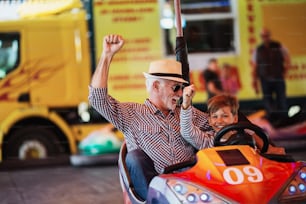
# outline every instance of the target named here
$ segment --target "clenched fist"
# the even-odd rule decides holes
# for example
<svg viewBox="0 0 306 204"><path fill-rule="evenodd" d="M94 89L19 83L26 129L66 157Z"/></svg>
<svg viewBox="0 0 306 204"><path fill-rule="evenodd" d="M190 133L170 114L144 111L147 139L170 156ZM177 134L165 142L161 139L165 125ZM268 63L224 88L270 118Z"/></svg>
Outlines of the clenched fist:
<svg viewBox="0 0 306 204"><path fill-rule="evenodd" d="M195 92L195 87L192 83L192 85L190 85L184 88L183 93L183 100L182 105L183 109L187 109L191 104L193 96L194 98Z"/></svg>

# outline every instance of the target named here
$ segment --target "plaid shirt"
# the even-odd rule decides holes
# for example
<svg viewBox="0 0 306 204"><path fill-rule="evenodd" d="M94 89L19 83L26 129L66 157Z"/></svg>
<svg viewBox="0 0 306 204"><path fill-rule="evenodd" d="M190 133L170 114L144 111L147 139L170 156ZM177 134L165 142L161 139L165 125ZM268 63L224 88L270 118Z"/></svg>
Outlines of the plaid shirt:
<svg viewBox="0 0 306 204"><path fill-rule="evenodd" d="M147 99L144 104L132 103L122 103L111 97L107 92L107 88L94 88L89 85L89 99L90 103L101 115L115 126L119 130L124 134L128 151L136 149L142 149L153 161L157 172L161 174L165 167L174 164L188 160L195 155L195 148L182 137L180 133L180 108L177 108L166 116L159 110ZM193 112L195 119L194 124L204 131L210 129L207 118L207 114L195 109Z"/></svg>

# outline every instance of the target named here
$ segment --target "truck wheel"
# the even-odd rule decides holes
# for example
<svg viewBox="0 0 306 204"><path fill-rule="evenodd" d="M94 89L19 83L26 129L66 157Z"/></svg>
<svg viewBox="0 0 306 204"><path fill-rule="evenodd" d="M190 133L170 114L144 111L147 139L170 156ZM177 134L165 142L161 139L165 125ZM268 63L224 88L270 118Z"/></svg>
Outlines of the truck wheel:
<svg viewBox="0 0 306 204"><path fill-rule="evenodd" d="M5 146L4 153L4 159L17 159L21 160L36 159L45 159L56 155L60 153L61 147L60 149L60 144L55 134L49 129L38 127L27 127L21 128L16 130L10 135Z"/></svg>

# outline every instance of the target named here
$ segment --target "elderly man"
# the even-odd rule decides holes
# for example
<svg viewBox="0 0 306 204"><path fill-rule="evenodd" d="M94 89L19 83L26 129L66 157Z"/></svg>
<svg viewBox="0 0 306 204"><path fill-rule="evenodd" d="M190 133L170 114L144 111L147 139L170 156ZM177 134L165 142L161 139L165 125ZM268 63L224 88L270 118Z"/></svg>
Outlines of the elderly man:
<svg viewBox="0 0 306 204"><path fill-rule="evenodd" d="M143 104L133 103L122 103L110 96L107 89L109 68L113 57L124 45L124 39L118 35L108 35L104 37L102 54L98 65L92 78L91 84L89 88L89 100L93 107L105 118L109 121L125 135L128 152L126 161L136 192L145 200L147 192L147 188L152 177L163 172L164 168L170 165L188 160L194 156L196 149L183 138L180 133L180 109L177 105L182 93L183 84L188 83L182 78L181 64L174 60L167 59L154 61L150 64L148 73L144 73L148 93L148 97ZM207 114L195 109L193 112L194 116L193 123L203 131L212 130L208 124ZM211 134L207 134L207 138L203 140L203 143L197 149L209 147L213 145L213 138ZM153 168L150 163L151 159L153 162ZM141 160L136 158L144 158Z"/></svg>

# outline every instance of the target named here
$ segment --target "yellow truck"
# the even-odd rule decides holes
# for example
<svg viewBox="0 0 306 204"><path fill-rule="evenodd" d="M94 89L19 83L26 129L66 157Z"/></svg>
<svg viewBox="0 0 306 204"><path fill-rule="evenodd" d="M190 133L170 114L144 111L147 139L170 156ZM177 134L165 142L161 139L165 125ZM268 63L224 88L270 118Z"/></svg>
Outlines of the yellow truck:
<svg viewBox="0 0 306 204"><path fill-rule="evenodd" d="M110 124L88 107L88 87L91 75L91 67L90 50L86 13L80 1L32 1L26 2L8 1L2 2L0 4L1 15L0 24L0 127L0 160L51 159L61 155L77 154L78 150L77 144L93 131L98 130Z"/></svg>
<svg viewBox="0 0 306 204"><path fill-rule="evenodd" d="M121 52L114 57L110 70L109 93L121 101L134 101L142 103L146 95L142 73L147 70L150 61L162 58L175 58L176 25L172 0L91 0L87 1L69 0L32 0L30 1L0 1L0 149L0 159L52 158L58 155L76 154L78 150L78 143L91 132L110 124L87 105L88 86L92 72L101 53L103 36L112 33L121 34L125 39L125 44ZM289 104L298 104L305 107L306 95L305 73L306 63L306 33L305 18L306 0L264 0L260 1L216 0L181 0L182 23L185 38L187 43L191 82L195 84L197 92L193 102L196 107L203 109L207 96L200 73L206 68L207 61L212 57L217 58L220 64L227 63L236 68L240 88L237 94L243 111L250 112L262 108L261 95L256 95L251 86L251 61L252 52L260 41L259 32L261 27L266 26L270 28L275 39L283 43L291 53L292 65L287 76L287 92Z"/></svg>

